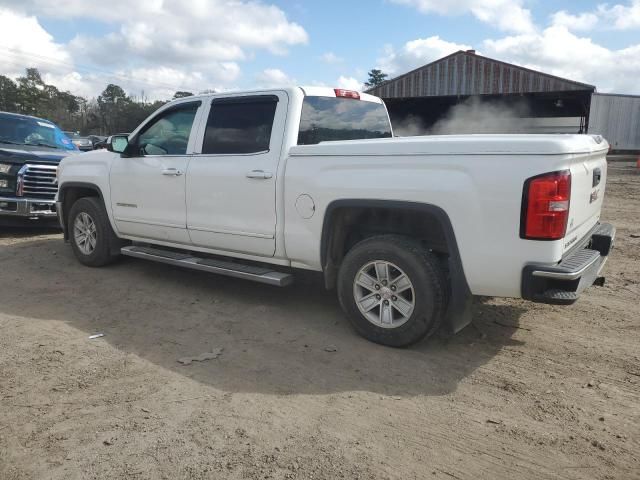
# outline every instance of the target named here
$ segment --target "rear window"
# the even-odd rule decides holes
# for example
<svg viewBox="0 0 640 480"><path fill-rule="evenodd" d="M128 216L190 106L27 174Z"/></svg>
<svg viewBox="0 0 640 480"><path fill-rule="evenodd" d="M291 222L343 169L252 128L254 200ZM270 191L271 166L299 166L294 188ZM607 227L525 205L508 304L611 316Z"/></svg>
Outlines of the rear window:
<svg viewBox="0 0 640 480"><path fill-rule="evenodd" d="M382 138L391 137L391 127L387 113L383 104L344 98L306 96L303 103L298 140L299 145L315 144L326 141Z"/></svg>

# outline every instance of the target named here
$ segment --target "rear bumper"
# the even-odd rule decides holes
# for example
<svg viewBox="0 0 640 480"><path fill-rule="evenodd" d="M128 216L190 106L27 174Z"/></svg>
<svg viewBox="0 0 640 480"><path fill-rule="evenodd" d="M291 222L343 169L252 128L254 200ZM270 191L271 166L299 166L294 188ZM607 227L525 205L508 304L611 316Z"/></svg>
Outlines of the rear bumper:
<svg viewBox="0 0 640 480"><path fill-rule="evenodd" d="M14 197L0 197L0 216L23 217L21 218L37 219L41 218L56 219L56 208L54 200L43 200L30 198Z"/></svg>
<svg viewBox="0 0 640 480"><path fill-rule="evenodd" d="M531 264L524 267L522 278L522 297L535 302L557 304L570 304L575 302L583 291L595 283L601 271L613 246L615 235L615 228L611 224L601 223L594 229L584 247L571 253L558 264L554 265L542 264Z"/></svg>

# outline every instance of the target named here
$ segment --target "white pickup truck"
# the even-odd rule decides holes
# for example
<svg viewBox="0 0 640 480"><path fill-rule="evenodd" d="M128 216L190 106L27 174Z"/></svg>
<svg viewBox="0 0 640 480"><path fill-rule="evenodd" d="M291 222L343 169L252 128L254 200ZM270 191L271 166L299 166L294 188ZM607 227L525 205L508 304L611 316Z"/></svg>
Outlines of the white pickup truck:
<svg viewBox="0 0 640 480"><path fill-rule="evenodd" d="M599 221L607 174L607 143L601 137L582 135L479 135L394 138L385 105L379 98L347 90L313 87L278 89L194 96L170 102L153 114L128 136L114 136L108 151L98 151L65 158L59 166L57 208L61 224L79 262L89 266L105 266L121 254L283 286L290 284L297 269L323 272L326 288L336 288L339 300L356 330L371 341L392 346L407 346L434 332L443 323L455 333L470 322L471 295L518 297L537 302L569 304L586 288L604 280L599 275L613 243L615 228Z"/></svg>

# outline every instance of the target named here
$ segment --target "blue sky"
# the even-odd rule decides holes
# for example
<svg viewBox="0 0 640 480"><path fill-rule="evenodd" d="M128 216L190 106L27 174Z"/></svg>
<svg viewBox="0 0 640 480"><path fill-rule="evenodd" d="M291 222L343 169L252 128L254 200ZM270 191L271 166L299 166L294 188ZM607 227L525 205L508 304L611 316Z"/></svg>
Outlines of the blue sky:
<svg viewBox="0 0 640 480"><path fill-rule="evenodd" d="M170 96L173 90L233 89L296 83L360 88L368 70L377 66L393 76L462 48L474 48L481 54L596 85L601 92L640 93L640 8L640 0L627 0L605 4L595 1L488 0L390 0L305 2L293 0L246 2L238 0L143 0L135 3L124 0L99 1L89 0L4 0L0 10L0 74L16 77L28 66L38 66L48 81L79 94L95 97L108 82L121 84L129 92L155 98Z"/></svg>

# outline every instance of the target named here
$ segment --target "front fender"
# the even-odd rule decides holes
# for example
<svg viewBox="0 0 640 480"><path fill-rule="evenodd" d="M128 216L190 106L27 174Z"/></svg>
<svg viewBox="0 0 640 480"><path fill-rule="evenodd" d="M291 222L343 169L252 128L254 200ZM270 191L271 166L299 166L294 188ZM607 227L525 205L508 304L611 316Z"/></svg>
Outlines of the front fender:
<svg viewBox="0 0 640 480"><path fill-rule="evenodd" d="M63 203L67 192L72 188L85 188L93 190L97 192L103 202L111 224L115 232L115 226L112 212L111 203L109 179L110 171L112 162L120 159L119 154L107 151L93 151L70 157L65 158L60 164L58 174L58 180L59 188L56 200Z"/></svg>

